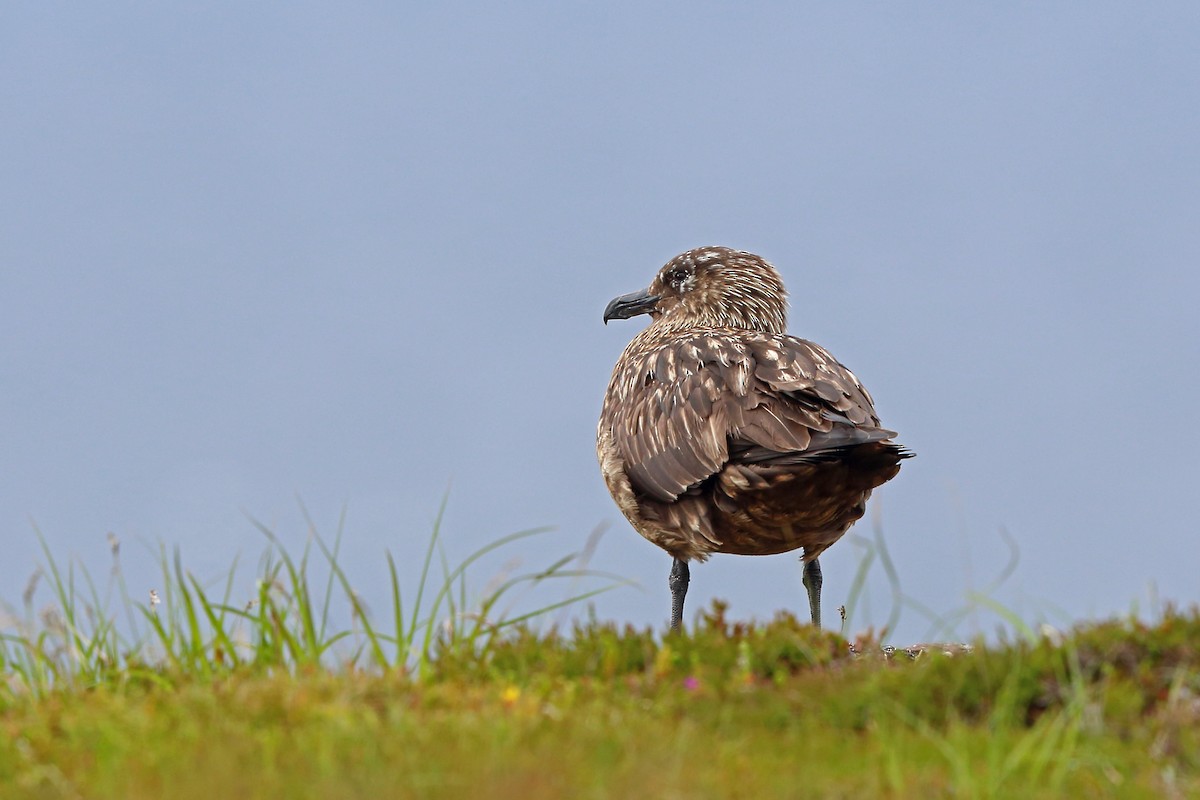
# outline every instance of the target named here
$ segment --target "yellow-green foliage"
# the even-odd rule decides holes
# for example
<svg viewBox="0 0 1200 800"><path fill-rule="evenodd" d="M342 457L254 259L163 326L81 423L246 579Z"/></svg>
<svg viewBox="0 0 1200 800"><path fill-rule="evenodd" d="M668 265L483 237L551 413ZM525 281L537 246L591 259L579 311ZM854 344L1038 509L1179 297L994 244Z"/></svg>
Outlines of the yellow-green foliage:
<svg viewBox="0 0 1200 800"><path fill-rule="evenodd" d="M492 615L499 594L520 582L597 577L565 558L538 572L513 576L491 594L471 602L462 575L481 550L455 569L444 568L440 587L425 586L435 547L431 542L420 585L406 608L392 568L392 613L369 618L337 564L336 551L316 539L327 568L325 580L311 580L308 551L295 559L276 546L261 568L255 603L239 603L205 588L174 559L164 558L161 603L122 601L133 631L122 631L83 572L59 569L48 551L46 573L55 602L45 614L9 614L0 640L0 798L302 798L797 797L1200 797L1200 612L1167 612L1151 624L1129 619L1086 625L1065 634L986 646L951 657L932 649L915 659L884 657L876 642L849 643L784 614L759 625L732 621L720 603L703 612L687 634L673 635L593 620L562 629ZM354 625L338 628L329 610L340 592Z"/></svg>
<svg viewBox="0 0 1200 800"><path fill-rule="evenodd" d="M732 624L716 606L691 635L665 637L593 621L564 635L519 629L492 644L474 663L461 655L435 662L421 679L405 671L369 672L312 666L271 676L249 666L213 678L164 669L161 681L64 688L39 695L8 691L0 705L0 797L516 797L908 797L917 795L999 797L1187 797L1200 790L1200 615L1168 613L1155 625L1116 621L1080 628L1059 644L1022 642L952 657L928 653L913 661L851 656L847 644L783 615L767 625Z"/></svg>

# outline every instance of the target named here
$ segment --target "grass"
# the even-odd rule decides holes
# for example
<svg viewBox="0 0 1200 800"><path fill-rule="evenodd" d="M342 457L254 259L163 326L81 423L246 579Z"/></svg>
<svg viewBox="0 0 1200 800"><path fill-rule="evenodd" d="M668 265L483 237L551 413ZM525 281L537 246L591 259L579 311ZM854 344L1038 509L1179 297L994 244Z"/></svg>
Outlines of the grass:
<svg viewBox="0 0 1200 800"><path fill-rule="evenodd" d="M160 552L162 583L156 599L131 599L118 567L102 590L80 566L59 563L45 544L42 580L53 602L35 612L36 582L0 629L0 797L8 798L647 797L1064 797L1184 797L1200 795L1200 612L1167 610L1153 622L1124 619L1087 624L1061 635L1041 636L1013 619L1014 637L964 655L884 656L869 636L852 648L838 635L801 624L788 613L761 623L736 622L718 602L681 637L589 618L565 627L546 624L548 613L621 583L586 569L586 559L571 553L533 572L505 573L478 596L468 586L467 573L496 551L537 531L503 537L451 567L444 557L436 524L411 593L402 592L394 559L386 558L391 603L382 616L369 613L338 563L341 530L330 543L314 533L300 554L290 554L270 530L258 524L268 543L250 602L236 602L237 568L214 590L186 571L178 555ZM500 602L517 590L559 582L568 592L507 617ZM886 550L872 552L887 569Z"/></svg>

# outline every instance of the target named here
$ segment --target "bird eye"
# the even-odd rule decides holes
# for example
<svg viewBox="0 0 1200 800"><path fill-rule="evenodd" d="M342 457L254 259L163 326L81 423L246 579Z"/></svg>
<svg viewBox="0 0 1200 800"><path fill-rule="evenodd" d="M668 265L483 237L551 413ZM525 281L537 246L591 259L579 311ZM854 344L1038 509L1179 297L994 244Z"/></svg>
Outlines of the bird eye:
<svg viewBox="0 0 1200 800"><path fill-rule="evenodd" d="M687 271L681 268L677 268L670 271L667 276L667 280L669 284L676 288L682 287L688 276Z"/></svg>

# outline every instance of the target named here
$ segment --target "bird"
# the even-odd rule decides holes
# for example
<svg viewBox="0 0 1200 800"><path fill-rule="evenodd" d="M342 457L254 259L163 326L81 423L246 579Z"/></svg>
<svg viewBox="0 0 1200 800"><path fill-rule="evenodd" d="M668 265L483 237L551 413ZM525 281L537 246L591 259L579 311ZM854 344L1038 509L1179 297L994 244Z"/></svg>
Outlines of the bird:
<svg viewBox="0 0 1200 800"><path fill-rule="evenodd" d="M759 255L726 247L708 246L685 251L664 264L646 289L615 297L604 310L603 322L649 314L651 322L629 342L615 365L603 402L597 430L597 453L602 476L618 508L637 532L670 555L671 631L680 630L692 562L704 562L713 554L772 555L801 549L802 577L813 625L820 627L821 571L818 558L862 516L871 491L894 477L912 452L894 442L895 432L881 427L871 396L856 376L820 345L786 334L787 296L779 271ZM819 285L808 296L819 301Z"/></svg>

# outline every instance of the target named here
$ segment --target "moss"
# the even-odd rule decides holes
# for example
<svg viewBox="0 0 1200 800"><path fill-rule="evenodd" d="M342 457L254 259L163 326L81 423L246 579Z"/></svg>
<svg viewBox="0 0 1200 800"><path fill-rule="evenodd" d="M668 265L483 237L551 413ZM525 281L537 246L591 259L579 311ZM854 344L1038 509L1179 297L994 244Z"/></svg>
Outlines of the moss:
<svg viewBox="0 0 1200 800"><path fill-rule="evenodd" d="M208 797L429 797L696 796L849 797L873 795L1184 796L1200 792L1200 617L1172 612L1153 625L1113 621L1079 627L1056 646L1048 641L1009 643L950 658L931 652L916 660L853 658L846 642L784 616L756 625L730 620L724 607L714 606L689 635L660 637L648 630L591 621L562 632L515 628L477 652L442 653L420 682L405 673L309 668L290 673L243 666L215 677L179 671L32 696L9 692L0 710L0 797Z"/></svg>

